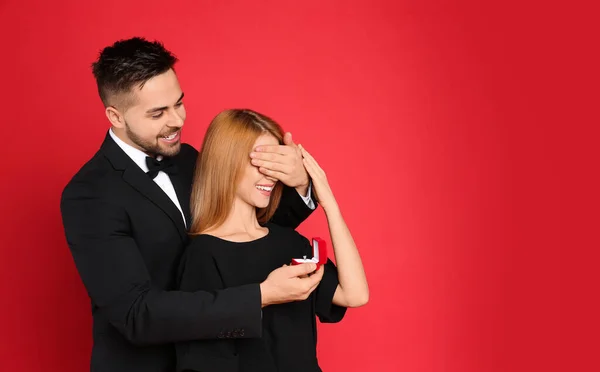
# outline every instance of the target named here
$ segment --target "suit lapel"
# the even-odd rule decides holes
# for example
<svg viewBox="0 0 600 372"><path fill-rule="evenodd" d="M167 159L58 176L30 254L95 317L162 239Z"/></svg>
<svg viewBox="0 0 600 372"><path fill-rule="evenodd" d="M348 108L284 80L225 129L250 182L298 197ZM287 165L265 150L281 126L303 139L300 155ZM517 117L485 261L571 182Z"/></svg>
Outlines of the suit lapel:
<svg viewBox="0 0 600 372"><path fill-rule="evenodd" d="M126 154L122 150L112 139L108 133L102 146L102 150L113 166L117 170L123 171L123 180L130 185L142 195L152 202L168 216L175 225L183 241L187 240L187 234L184 222L181 213L174 203L156 183L146 175L138 165ZM187 199L179 197L180 193L176 190L181 203L182 199ZM189 207L186 208L182 206L183 211L189 210Z"/></svg>
<svg viewBox="0 0 600 372"><path fill-rule="evenodd" d="M134 164L135 167L130 167L126 169L123 175L124 181L128 183L157 206L164 212L165 212L176 226L183 240L185 241L187 235L184 222L181 213L172 201L159 186L138 167Z"/></svg>

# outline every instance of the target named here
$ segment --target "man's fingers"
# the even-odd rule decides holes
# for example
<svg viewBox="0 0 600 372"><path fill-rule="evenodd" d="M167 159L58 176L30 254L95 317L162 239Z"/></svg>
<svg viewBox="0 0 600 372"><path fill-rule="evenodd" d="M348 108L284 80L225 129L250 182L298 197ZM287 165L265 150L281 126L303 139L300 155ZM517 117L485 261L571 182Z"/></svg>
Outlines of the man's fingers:
<svg viewBox="0 0 600 372"><path fill-rule="evenodd" d="M301 282L300 292L298 292L298 299L303 300L307 299L310 295L318 286L322 278L323 274L323 266L317 272L312 275L308 277L300 277L299 279Z"/></svg>
<svg viewBox="0 0 600 372"><path fill-rule="evenodd" d="M314 284L318 284L321 280L324 274L324 266L321 265L319 269L312 275L308 278L312 279Z"/></svg>
<svg viewBox="0 0 600 372"><path fill-rule="evenodd" d="M318 287L319 283L318 281L317 283L316 283L310 287L301 295L300 299L303 300L307 299L314 290Z"/></svg>
<svg viewBox="0 0 600 372"><path fill-rule="evenodd" d="M286 132L283 139L284 144L289 146L296 147L296 145L293 141L292 135L290 132Z"/></svg>
<svg viewBox="0 0 600 372"><path fill-rule="evenodd" d="M322 279L324 271L323 266L321 266L317 272L305 279L301 279L305 281L307 285L307 289L306 294L310 294L319 284Z"/></svg>
<svg viewBox="0 0 600 372"><path fill-rule="evenodd" d="M278 171L274 171L266 168L260 167L259 172L265 175L276 179L284 183L288 180L288 177L286 173L283 173Z"/></svg>
<svg viewBox="0 0 600 372"><path fill-rule="evenodd" d="M290 278L297 277L309 274L315 271L316 267L316 264L312 263L302 263L304 264L294 265L288 266L286 269L287 273L286 275Z"/></svg>
<svg viewBox="0 0 600 372"><path fill-rule="evenodd" d="M250 158L265 161L269 161L273 162L284 163L285 162L285 158L286 157L281 154L270 152L253 152L250 154Z"/></svg>
<svg viewBox="0 0 600 372"><path fill-rule="evenodd" d="M293 147L285 145L262 145L264 146L259 146L255 148L253 153L250 155L254 154L269 153L273 154L286 155L292 154L295 150Z"/></svg>
<svg viewBox="0 0 600 372"><path fill-rule="evenodd" d="M262 168L269 169L269 170L284 173L290 173L289 165L285 164L255 159L251 160L252 165Z"/></svg>

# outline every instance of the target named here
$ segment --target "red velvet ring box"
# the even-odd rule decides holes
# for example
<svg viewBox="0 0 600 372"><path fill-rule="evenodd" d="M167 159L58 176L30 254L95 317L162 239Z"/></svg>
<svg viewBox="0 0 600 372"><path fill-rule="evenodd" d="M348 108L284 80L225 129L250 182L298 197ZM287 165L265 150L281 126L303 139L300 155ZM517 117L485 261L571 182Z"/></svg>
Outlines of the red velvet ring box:
<svg viewBox="0 0 600 372"><path fill-rule="evenodd" d="M316 237L312 239L313 255L312 259L305 256L302 258L296 258L292 259L292 264L295 265L305 263L313 263L317 264L317 269L322 265L326 263L328 258L327 255L327 246L325 241L320 238Z"/></svg>

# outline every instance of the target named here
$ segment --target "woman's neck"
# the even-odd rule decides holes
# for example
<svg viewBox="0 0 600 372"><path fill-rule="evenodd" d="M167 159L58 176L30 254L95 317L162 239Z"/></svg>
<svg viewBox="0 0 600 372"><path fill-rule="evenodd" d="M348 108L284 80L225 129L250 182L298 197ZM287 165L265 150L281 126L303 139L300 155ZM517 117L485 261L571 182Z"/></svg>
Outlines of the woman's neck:
<svg viewBox="0 0 600 372"><path fill-rule="evenodd" d="M250 240L264 236L265 230L259 223L256 214L256 208L253 206L237 198L236 198L229 214L225 221L218 227L214 229L209 229L208 233L221 237L230 237L239 238L245 240Z"/></svg>

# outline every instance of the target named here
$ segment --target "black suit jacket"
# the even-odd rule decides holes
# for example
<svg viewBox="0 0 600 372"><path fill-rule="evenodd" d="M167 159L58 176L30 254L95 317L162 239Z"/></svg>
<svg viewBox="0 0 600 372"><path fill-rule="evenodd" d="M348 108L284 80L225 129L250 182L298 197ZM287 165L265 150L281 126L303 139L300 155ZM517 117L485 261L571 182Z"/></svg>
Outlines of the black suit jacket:
<svg viewBox="0 0 600 372"><path fill-rule="evenodd" d="M177 270L181 255L189 239L180 211L158 185L143 172L122 150L108 134L100 149L69 182L62 194L61 209L66 238L77 268L91 300L93 320L93 344L91 370L95 372L173 372L176 364L173 342L191 340L220 338L225 334L243 338L261 337L261 297L258 283L220 291L187 293L175 290ZM193 147L183 143L180 153L172 159L180 171L170 177L189 226L190 222L189 200L194 169L198 153ZM286 188L278 211L272 222L296 228L311 212L294 189Z"/></svg>

